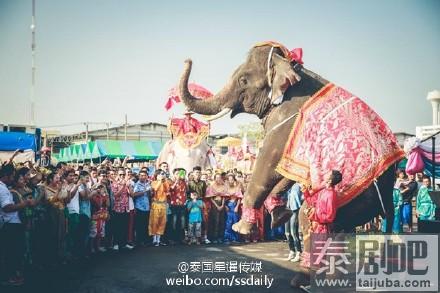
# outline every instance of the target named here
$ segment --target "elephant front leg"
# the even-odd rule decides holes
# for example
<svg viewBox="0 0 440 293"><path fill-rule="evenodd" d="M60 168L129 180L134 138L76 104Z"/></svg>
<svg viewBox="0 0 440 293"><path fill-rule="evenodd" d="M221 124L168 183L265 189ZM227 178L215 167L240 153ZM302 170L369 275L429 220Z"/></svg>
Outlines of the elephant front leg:
<svg viewBox="0 0 440 293"><path fill-rule="evenodd" d="M244 234L249 234L257 218L258 211L269 195L275 197L268 200L269 205L266 205L274 220L273 224L279 224L291 215L285 215L282 209L280 210L276 207L280 206L279 195L291 185L292 181L285 179L275 170L284 150L285 140L280 141L280 137L288 137L291 127L290 123L286 123L272 133L265 137L264 143L260 151L252 173L251 181L244 195L242 213L242 218L238 223L233 226L234 231Z"/></svg>
<svg viewBox="0 0 440 293"><path fill-rule="evenodd" d="M293 213L291 210L286 208L284 200L281 198L284 193L288 191L294 182L286 178L282 178L275 186L272 190L270 194L264 202L266 209L270 212L271 216L271 229L275 228L282 225L290 219Z"/></svg>
<svg viewBox="0 0 440 293"><path fill-rule="evenodd" d="M272 189L276 182L274 182L272 176L272 181L266 179L267 177L261 178L262 182L254 178L256 172L255 169L251 181L245 193L242 210L242 219L231 227L236 232L242 234L247 235L251 233L253 228L257 221L259 210L269 193ZM280 179L276 180L279 181Z"/></svg>
<svg viewBox="0 0 440 293"><path fill-rule="evenodd" d="M266 208L270 213L272 218L271 227L272 228L282 225L291 217L292 211L285 208L285 204L281 198L280 195L292 186L293 182L285 178L284 178L273 170L273 173L267 175L260 180L265 180L262 185L260 181L254 183L254 176L245 194L242 212L242 219L237 223L232 226L233 230L241 234L250 234L253 227L257 220L260 207L264 204Z"/></svg>

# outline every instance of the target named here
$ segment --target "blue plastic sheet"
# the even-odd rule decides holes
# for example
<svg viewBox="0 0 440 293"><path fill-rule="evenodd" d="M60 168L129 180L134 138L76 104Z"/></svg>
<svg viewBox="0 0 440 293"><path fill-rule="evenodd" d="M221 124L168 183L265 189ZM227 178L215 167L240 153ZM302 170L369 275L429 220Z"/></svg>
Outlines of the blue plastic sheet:
<svg viewBox="0 0 440 293"><path fill-rule="evenodd" d="M35 135L27 133L17 132L0 132L0 151L14 151L18 149L23 150L31 150L36 151L36 140Z"/></svg>
<svg viewBox="0 0 440 293"><path fill-rule="evenodd" d="M433 167L432 161L424 157L423 156L423 160L425 164L425 166L424 173L428 176L432 177L432 173ZM435 167L435 176L436 178L440 177L440 162L436 162Z"/></svg>

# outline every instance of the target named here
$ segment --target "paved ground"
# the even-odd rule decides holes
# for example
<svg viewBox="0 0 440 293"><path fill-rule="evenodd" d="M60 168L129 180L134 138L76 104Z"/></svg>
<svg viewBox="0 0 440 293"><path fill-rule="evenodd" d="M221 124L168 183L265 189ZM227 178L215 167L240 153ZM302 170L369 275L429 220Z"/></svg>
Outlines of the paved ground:
<svg viewBox="0 0 440 293"><path fill-rule="evenodd" d="M289 282L298 265L283 260L287 255L288 251L286 242L264 242L247 244L229 245L178 246L158 247L144 247L130 251L118 253L110 253L93 258L88 264L79 264L47 273L34 273L32 280L28 280L26 285L22 288L0 288L2 292L65 292L104 293L122 292L126 293L137 292L253 292L299 292L289 287ZM186 277L177 271L180 262L188 262L229 263L231 260L248 264L261 261L261 272L237 273L230 273L218 272L222 267L218 267L217 273L208 272L200 273L187 273L188 277L201 279L203 283L206 278L218 277L231 279L235 275L234 282L250 282L251 277L256 282L262 279L265 284L250 286L245 286L233 284L232 287L222 286L201 286L167 285L166 278ZM274 278L269 290L267 280ZM258 268L252 265L253 270ZM245 265L244 269L250 267Z"/></svg>

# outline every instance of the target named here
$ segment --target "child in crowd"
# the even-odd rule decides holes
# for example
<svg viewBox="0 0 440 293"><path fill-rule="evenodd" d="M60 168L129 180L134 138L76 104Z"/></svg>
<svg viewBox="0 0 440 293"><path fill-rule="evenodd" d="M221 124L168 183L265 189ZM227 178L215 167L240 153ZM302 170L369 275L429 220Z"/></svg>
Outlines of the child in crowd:
<svg viewBox="0 0 440 293"><path fill-rule="evenodd" d="M197 245L200 245L201 233L202 211L204 207L203 201L199 198L197 192L191 192L189 201L187 199L186 206L189 214L188 219L188 232L189 240L188 244L197 243Z"/></svg>
<svg viewBox="0 0 440 293"><path fill-rule="evenodd" d="M394 188L396 189L400 189L403 188L403 185L408 182L405 171L399 169L397 172L397 178L395 182Z"/></svg>

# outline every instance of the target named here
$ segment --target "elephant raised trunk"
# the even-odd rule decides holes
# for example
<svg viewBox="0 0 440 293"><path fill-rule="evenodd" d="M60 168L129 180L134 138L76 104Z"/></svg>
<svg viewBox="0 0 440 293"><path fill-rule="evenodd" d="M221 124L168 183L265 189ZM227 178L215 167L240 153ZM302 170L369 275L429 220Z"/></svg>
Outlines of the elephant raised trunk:
<svg viewBox="0 0 440 293"><path fill-rule="evenodd" d="M214 115L220 113L224 116L228 110L229 112L231 108L225 108L225 100L224 89L212 97L205 99L198 99L191 95L188 88L188 82L192 67L192 60L188 59L185 62L184 70L180 80L179 88L180 92L180 95L188 109L189 110L199 114L206 115Z"/></svg>

